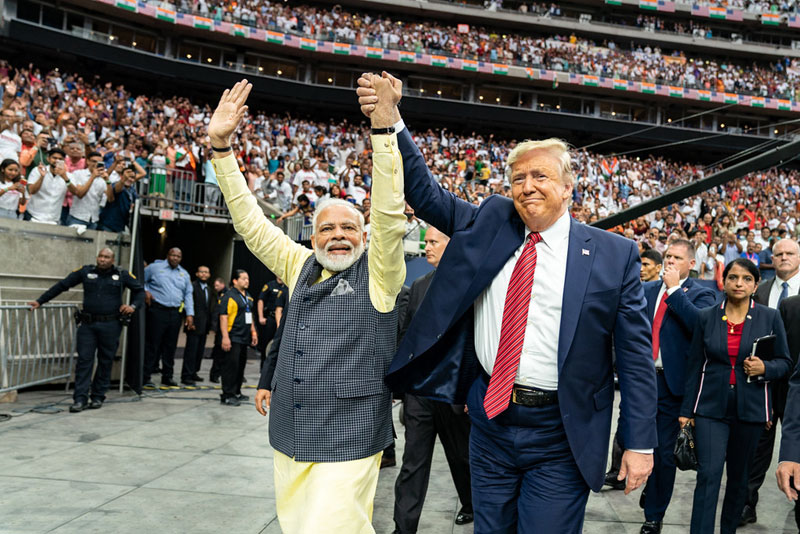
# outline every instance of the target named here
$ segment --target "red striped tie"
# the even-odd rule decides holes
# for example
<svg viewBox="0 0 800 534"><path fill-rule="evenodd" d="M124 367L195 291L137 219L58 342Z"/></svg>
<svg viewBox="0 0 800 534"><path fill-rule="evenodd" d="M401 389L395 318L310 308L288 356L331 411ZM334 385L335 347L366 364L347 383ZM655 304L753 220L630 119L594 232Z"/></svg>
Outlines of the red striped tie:
<svg viewBox="0 0 800 534"><path fill-rule="evenodd" d="M527 242L520 257L516 263L509 284L504 306L498 352L484 401L484 407L487 416L490 420L507 409L510 399L510 395L519 363L525 332L537 258L536 245L541 239L541 235L535 231L528 235Z"/></svg>

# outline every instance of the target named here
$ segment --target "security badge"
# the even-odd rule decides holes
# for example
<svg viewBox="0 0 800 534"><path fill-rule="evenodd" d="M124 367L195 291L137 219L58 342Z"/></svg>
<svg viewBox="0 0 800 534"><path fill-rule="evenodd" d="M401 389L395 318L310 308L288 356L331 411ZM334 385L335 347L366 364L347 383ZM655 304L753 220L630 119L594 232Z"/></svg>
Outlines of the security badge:
<svg viewBox="0 0 800 534"><path fill-rule="evenodd" d="M87 279L97 279L98 277L99 276L95 273L88 273L87 275Z"/></svg>
<svg viewBox="0 0 800 534"><path fill-rule="evenodd" d="M111 278L116 281L120 278L118 274L113 274Z"/></svg>

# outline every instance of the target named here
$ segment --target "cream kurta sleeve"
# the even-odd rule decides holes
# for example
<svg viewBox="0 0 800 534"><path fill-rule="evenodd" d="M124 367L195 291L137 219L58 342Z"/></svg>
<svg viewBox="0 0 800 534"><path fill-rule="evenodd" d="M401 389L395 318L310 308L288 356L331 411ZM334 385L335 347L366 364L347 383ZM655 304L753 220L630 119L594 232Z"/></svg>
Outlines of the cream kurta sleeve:
<svg viewBox="0 0 800 534"><path fill-rule="evenodd" d="M235 157L231 154L223 158L213 160L218 182L233 220L235 230L241 235L250 250L260 260L277 276L283 279L287 286L291 295L304 263L312 253L311 250L295 242L267 219L247 185L244 177L240 171Z"/></svg>
<svg viewBox="0 0 800 534"><path fill-rule="evenodd" d="M396 298L402 288L406 274L403 245L406 217L404 213L405 204L404 195L404 179L402 158L398 148L396 134L389 135L375 135L371 136L373 153L373 170L371 200L371 239L368 259L370 300L377 310L383 313L389 312L394 308Z"/></svg>

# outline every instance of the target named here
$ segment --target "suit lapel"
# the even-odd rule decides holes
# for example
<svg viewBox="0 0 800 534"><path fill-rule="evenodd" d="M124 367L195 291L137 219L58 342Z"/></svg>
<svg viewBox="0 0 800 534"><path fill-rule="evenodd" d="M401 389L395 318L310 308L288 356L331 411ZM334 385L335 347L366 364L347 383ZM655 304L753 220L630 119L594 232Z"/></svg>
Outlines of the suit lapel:
<svg viewBox="0 0 800 534"><path fill-rule="evenodd" d="M661 286L653 282L647 289L646 295L645 295L647 303L647 318L650 320L651 324L655 315L655 309L657 302L659 291Z"/></svg>
<svg viewBox="0 0 800 534"><path fill-rule="evenodd" d="M751 326L756 316L752 300L744 322L741 339L737 358L737 362L741 361L749 356L752 348L753 341L751 333Z"/></svg>
<svg viewBox="0 0 800 534"><path fill-rule="evenodd" d="M560 374L565 359L572 344L588 283L595 254L595 244L590 242L591 238L582 225L570 218L570 230L564 291L563 295L558 350L558 369Z"/></svg>

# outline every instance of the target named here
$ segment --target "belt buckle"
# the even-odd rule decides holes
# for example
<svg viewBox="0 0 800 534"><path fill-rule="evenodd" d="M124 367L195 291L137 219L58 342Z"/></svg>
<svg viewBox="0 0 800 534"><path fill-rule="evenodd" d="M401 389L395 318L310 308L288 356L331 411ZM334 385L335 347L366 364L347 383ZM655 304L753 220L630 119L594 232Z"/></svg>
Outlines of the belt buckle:
<svg viewBox="0 0 800 534"><path fill-rule="evenodd" d="M517 388L512 386L512 402L516 404L517 404Z"/></svg>

